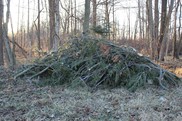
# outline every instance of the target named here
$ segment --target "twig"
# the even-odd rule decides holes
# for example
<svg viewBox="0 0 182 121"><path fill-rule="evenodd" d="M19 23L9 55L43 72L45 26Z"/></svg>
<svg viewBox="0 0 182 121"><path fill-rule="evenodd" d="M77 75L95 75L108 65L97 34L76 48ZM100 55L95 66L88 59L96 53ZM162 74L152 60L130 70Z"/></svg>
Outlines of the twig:
<svg viewBox="0 0 182 121"><path fill-rule="evenodd" d="M36 74L30 77L29 79L31 79L43 73L53 65L58 61L55 61L55 62L48 66L44 69Z"/></svg>
<svg viewBox="0 0 182 121"><path fill-rule="evenodd" d="M31 66L31 67L26 69L20 73L18 73L18 74L14 76L14 80L16 80L16 78L22 75L33 68L35 66Z"/></svg>
<svg viewBox="0 0 182 121"><path fill-rule="evenodd" d="M161 87L165 89L166 90L170 90L162 84L162 80L164 80L163 75L164 77L165 71L164 74L162 69L160 69L160 70L159 83Z"/></svg>

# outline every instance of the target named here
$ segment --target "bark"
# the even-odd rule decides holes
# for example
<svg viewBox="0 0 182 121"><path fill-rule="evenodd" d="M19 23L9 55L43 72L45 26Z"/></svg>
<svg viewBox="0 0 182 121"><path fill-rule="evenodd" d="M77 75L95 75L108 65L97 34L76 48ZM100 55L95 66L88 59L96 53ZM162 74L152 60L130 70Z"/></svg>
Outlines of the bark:
<svg viewBox="0 0 182 121"><path fill-rule="evenodd" d="M3 46L3 11L4 7L3 4L3 0L0 0L0 66L4 65L4 59Z"/></svg>

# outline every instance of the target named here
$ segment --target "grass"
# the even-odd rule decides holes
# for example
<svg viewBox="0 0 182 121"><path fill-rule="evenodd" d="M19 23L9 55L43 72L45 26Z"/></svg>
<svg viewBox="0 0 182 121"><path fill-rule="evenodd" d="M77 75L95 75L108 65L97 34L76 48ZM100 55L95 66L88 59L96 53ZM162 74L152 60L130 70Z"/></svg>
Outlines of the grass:
<svg viewBox="0 0 182 121"><path fill-rule="evenodd" d="M99 90L92 93L85 88L71 88L62 86L48 87L50 86L42 87L37 87L29 82L27 82L24 80L19 80L15 82L14 80L5 80L1 79L0 81L2 85L0 89L0 117L1 121L8 121L6 120L15 121L13 120L21 121L19 120L32 121L30 120L38 121L42 120L47 121L107 121L159 121L182 121L182 86L172 89L169 91L163 90L156 87L150 87L145 90L138 90L134 93L132 93L123 88L111 89Z"/></svg>

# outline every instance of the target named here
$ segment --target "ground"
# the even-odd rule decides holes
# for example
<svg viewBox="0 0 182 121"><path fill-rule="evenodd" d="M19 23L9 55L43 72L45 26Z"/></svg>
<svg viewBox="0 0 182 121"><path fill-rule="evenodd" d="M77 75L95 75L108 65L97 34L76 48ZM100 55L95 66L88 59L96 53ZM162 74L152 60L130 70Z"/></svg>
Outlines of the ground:
<svg viewBox="0 0 182 121"><path fill-rule="evenodd" d="M98 90L95 92L89 92L87 88L72 87L58 86L52 87L48 86L44 87L39 87L32 84L32 81L24 79L20 80L13 80L11 75L8 74L11 72L3 70L4 71L0 71L0 120L3 121L54 121L182 121L182 87L181 83L179 87L168 90L163 90L162 88L156 87L151 85L145 89L140 89L133 93L123 88L110 89ZM181 69L181 65L173 66L171 67L169 63L162 63L163 66L174 72L179 68ZM178 76L181 76L181 71L180 70Z"/></svg>

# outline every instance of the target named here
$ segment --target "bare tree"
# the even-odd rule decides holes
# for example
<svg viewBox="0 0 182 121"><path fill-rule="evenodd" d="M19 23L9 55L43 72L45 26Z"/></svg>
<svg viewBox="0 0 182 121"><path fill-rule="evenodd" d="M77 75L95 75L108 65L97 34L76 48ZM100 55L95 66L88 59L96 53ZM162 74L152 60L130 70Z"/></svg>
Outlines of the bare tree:
<svg viewBox="0 0 182 121"><path fill-rule="evenodd" d="M20 15L20 0L18 2L18 12L17 10L18 14L17 27L16 39L18 40L19 28Z"/></svg>
<svg viewBox="0 0 182 121"><path fill-rule="evenodd" d="M105 15L106 27L109 31L110 28L110 22L109 9L109 0L105 0ZM109 35L109 40L110 38L110 33Z"/></svg>
<svg viewBox="0 0 182 121"><path fill-rule="evenodd" d="M142 1L138 0L138 13L139 27L139 36L141 39L142 35L142 26L141 21L142 23L141 14L141 2Z"/></svg>
<svg viewBox="0 0 182 121"><path fill-rule="evenodd" d="M64 10L61 21L61 23L60 23L62 27L63 31L63 35L71 33L70 32L70 18L72 18L71 11L71 0L67 0L66 2L66 0L63 2L64 1L60 1L61 8Z"/></svg>
<svg viewBox="0 0 182 121"><path fill-rule="evenodd" d="M114 0L112 0L112 7L113 21L113 31L112 29L113 33L112 31L112 37L113 41L115 41L116 29L115 15L115 5Z"/></svg>
<svg viewBox="0 0 182 121"><path fill-rule="evenodd" d="M90 0L85 0L85 10L84 17L83 30L83 34L86 35L89 33L89 25L90 11Z"/></svg>
<svg viewBox="0 0 182 121"><path fill-rule="evenodd" d="M49 9L47 4L47 0L44 0L44 4L46 12L46 43L47 41L46 45L46 49L50 48L49 47L49 36L51 35L48 34L50 29L49 28L49 19L48 21L49 17L49 12L48 14Z"/></svg>
<svg viewBox="0 0 182 121"><path fill-rule="evenodd" d="M128 38L130 41L131 37L131 9L130 11L131 8L129 6L128 11L128 16L127 14L128 22Z"/></svg>
<svg viewBox="0 0 182 121"><path fill-rule="evenodd" d="M50 40L49 45L49 49L50 51L53 47L53 43L55 32L54 30L55 26L55 19L54 10L54 6L55 0L49 0L49 19L50 33L50 37L49 42Z"/></svg>
<svg viewBox="0 0 182 121"><path fill-rule="evenodd" d="M155 31L154 30L155 34L154 32L155 37L155 40L157 40L159 31L158 32L159 26L159 10L158 9L159 5L158 7L159 1L160 0L155 0L155 8L154 12L155 10L154 15L154 21L155 29L154 27Z"/></svg>
<svg viewBox="0 0 182 121"><path fill-rule="evenodd" d="M30 38L30 0L28 0L28 9L27 13L28 11L27 18L27 39L30 49L30 54L29 52L31 58L32 56L32 40Z"/></svg>
<svg viewBox="0 0 182 121"><path fill-rule="evenodd" d="M177 26L176 28L177 25L176 26L177 23L177 12L179 7L180 1L181 0L178 0L176 4L176 6L174 16L174 27L173 40L173 59L179 59L179 54L178 56L177 49L178 49L177 46L177 31L176 33L177 29Z"/></svg>
<svg viewBox="0 0 182 121"><path fill-rule="evenodd" d="M153 16L152 7L153 5L151 0L147 0L146 4L147 8L147 12L148 22L148 28L149 32L148 35L149 33L150 43L150 55L153 60L154 58L154 49L155 51L154 46L154 42L155 44L154 39L154 25Z"/></svg>
<svg viewBox="0 0 182 121"><path fill-rule="evenodd" d="M53 49L54 51L58 51L59 42L60 38L59 33L60 35L60 21L59 6L59 0L55 0L55 5L54 9L55 7L54 13L55 11L55 30L54 28L55 32L55 33L53 45Z"/></svg>
<svg viewBox="0 0 182 121"><path fill-rule="evenodd" d="M169 31L169 23L170 25L172 11L174 7L174 0L170 0L170 2L168 12L166 18L164 27L164 31L161 33L159 34L164 34L159 36L163 36L162 40L159 41L159 44L161 42L159 55L159 59L160 61L164 61L164 59L166 48L166 44L168 40L168 36L167 38Z"/></svg>
<svg viewBox="0 0 182 121"><path fill-rule="evenodd" d="M181 29L182 21L181 20L182 14L181 10L182 12L182 3L180 0L180 6L179 4L180 8L179 11L180 11L178 20L179 22L178 32L179 38L179 43L177 47L178 48L177 51L177 55L179 55L182 47L182 34Z"/></svg>
<svg viewBox="0 0 182 121"><path fill-rule="evenodd" d="M76 0L74 0L74 9L75 7L74 12L74 26L75 24L74 31L75 36L77 32L77 17L76 19L77 13L77 5Z"/></svg>
<svg viewBox="0 0 182 121"><path fill-rule="evenodd" d="M166 23L166 19L167 9L167 0L162 0L162 4L160 5L162 5L161 10L161 19L160 28L160 32L158 46L157 50L158 56L159 59L160 50L162 42L164 35Z"/></svg>
<svg viewBox="0 0 182 121"><path fill-rule="evenodd" d="M134 36L134 40L136 40L137 32L138 34L138 28L137 30L138 26L138 22L139 20L138 15L135 22L135 25ZM138 12L138 14L139 14L139 13Z"/></svg>
<svg viewBox="0 0 182 121"><path fill-rule="evenodd" d="M0 0L0 66L4 65L4 60L3 55L4 57L3 50L3 11L4 7L3 4L3 0Z"/></svg>
<svg viewBox="0 0 182 121"><path fill-rule="evenodd" d="M92 16L93 14L92 20L93 18L92 22L93 20L93 27L96 27L97 25L97 0L92 0L93 4L92 2L93 8L92 7L93 11L93 13Z"/></svg>
<svg viewBox="0 0 182 121"><path fill-rule="evenodd" d="M40 0L36 1L38 2L38 25L37 23L38 26L37 31L38 45L38 52L40 58L41 45L40 31L40 12L41 14L40 5Z"/></svg>
<svg viewBox="0 0 182 121"><path fill-rule="evenodd" d="M50 29L50 45L49 49L51 50L52 49L53 51L57 51L58 49L60 36L59 38L59 34L60 21L59 8L59 0L49 0L49 13Z"/></svg>
<svg viewBox="0 0 182 121"><path fill-rule="evenodd" d="M15 57L14 59L12 51L10 44L10 40L8 36L8 27L10 15L10 0L7 0L7 4L6 19L6 23L4 23L3 28L3 35L5 46L6 57L5 55L6 59L7 57L7 62L9 66L13 67L15 63L15 59L14 61Z"/></svg>

